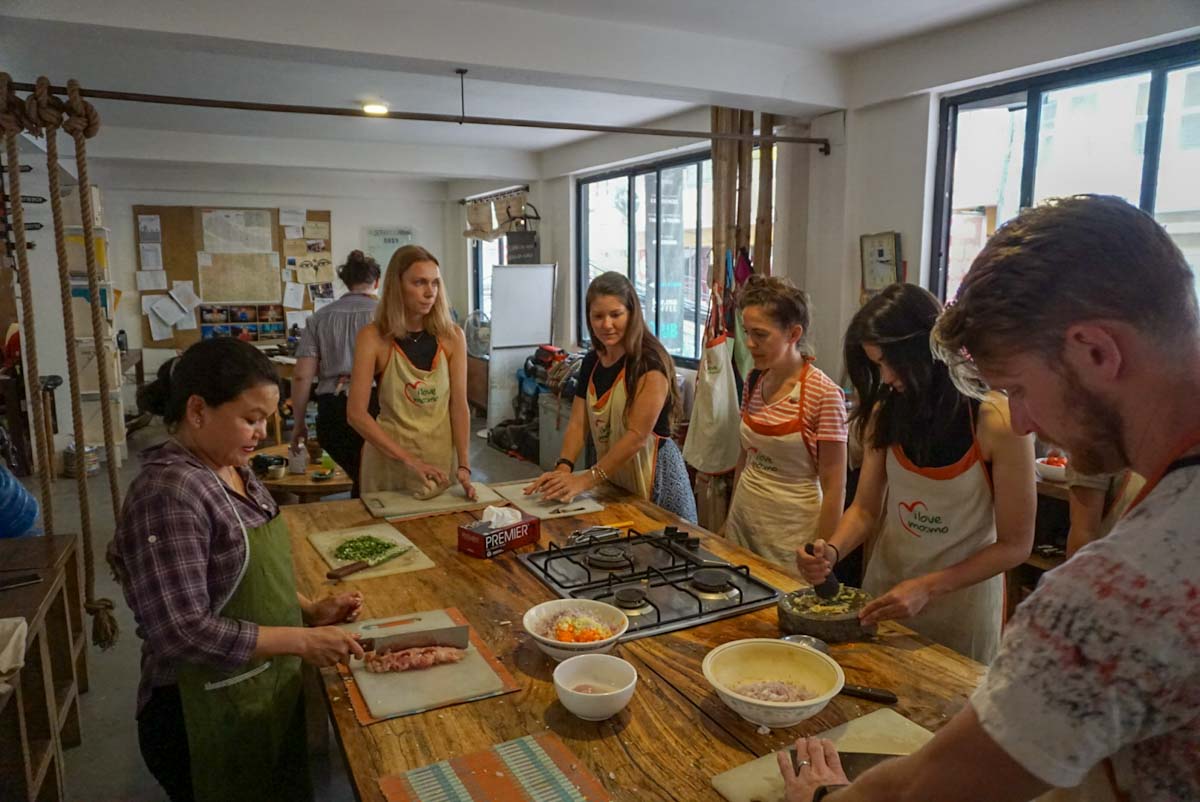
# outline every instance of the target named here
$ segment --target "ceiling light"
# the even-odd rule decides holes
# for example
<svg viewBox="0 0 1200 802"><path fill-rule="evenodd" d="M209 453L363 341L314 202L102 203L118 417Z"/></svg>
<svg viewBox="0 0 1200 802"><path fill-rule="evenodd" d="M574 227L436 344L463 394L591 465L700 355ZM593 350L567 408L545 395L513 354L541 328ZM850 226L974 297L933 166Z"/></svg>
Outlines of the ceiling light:
<svg viewBox="0 0 1200 802"><path fill-rule="evenodd" d="M386 103L378 102L367 102L362 104L362 111L367 114L374 115L384 115L388 113L389 107Z"/></svg>

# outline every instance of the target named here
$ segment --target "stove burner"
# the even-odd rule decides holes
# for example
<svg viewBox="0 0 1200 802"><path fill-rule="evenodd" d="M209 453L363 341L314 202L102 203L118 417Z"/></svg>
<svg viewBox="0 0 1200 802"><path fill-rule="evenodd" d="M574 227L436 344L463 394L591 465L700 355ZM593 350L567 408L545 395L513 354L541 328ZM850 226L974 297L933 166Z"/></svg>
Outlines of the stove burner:
<svg viewBox="0 0 1200 802"><path fill-rule="evenodd" d="M586 556L587 563L593 567L608 570L616 570L626 568L633 569L633 564L628 547L615 544L604 544L591 549Z"/></svg>
<svg viewBox="0 0 1200 802"><path fill-rule="evenodd" d="M707 568L697 570L692 578L692 583L697 589L706 593L723 593L731 588L732 584L726 572L718 569Z"/></svg>
<svg viewBox="0 0 1200 802"><path fill-rule="evenodd" d="M617 606L623 609L637 609L645 605L646 595L646 591L640 587L627 587L618 589L615 593L614 597Z"/></svg>

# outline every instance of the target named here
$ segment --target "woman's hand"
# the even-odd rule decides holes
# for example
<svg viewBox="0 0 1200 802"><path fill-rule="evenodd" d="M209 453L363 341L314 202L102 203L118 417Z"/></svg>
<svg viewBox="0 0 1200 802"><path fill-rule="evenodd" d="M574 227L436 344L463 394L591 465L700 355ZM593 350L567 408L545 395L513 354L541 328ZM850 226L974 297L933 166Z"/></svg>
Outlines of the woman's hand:
<svg viewBox="0 0 1200 802"><path fill-rule="evenodd" d="M814 587L823 583L833 569L837 556L836 550L822 539L818 539L812 543L813 547L813 555L808 554L803 547L797 550L796 563L799 570L806 580Z"/></svg>
<svg viewBox="0 0 1200 802"><path fill-rule="evenodd" d="M308 438L308 431L306 422L302 416L295 419L293 426L291 442L293 449L300 443Z"/></svg>
<svg viewBox="0 0 1200 802"><path fill-rule="evenodd" d="M796 742L796 760L794 766L789 749L777 753L778 765L784 780L786 802L810 802L817 789L823 786L849 785L849 781L841 765L838 753L832 742L826 739L801 737Z"/></svg>
<svg viewBox="0 0 1200 802"><path fill-rule="evenodd" d="M593 485L591 474L586 472L580 474L556 472L543 484L540 488L543 499L551 501L570 502L578 495L590 489Z"/></svg>
<svg viewBox="0 0 1200 802"><path fill-rule="evenodd" d="M319 667L327 667L346 660L351 655L361 658L366 654L356 636L336 626L321 626L301 630L302 637L299 655L304 661Z"/></svg>
<svg viewBox="0 0 1200 802"><path fill-rule="evenodd" d="M552 470L543 474L523 489L524 495L530 495L534 493L543 492L546 485L550 482L571 474L572 472L571 468L564 464L559 464Z"/></svg>
<svg viewBox="0 0 1200 802"><path fill-rule="evenodd" d="M312 603L310 607L303 612L306 625L313 627L321 627L334 624L354 621L360 613L363 602L363 594L357 591L326 597Z"/></svg>
<svg viewBox="0 0 1200 802"><path fill-rule="evenodd" d="M449 479L446 473L437 467L433 465L416 458L411 458L406 464L411 469L419 475L424 481L434 483L440 486L445 486L449 484Z"/></svg>
<svg viewBox="0 0 1200 802"><path fill-rule="evenodd" d="M928 603L932 594L925 580L921 577L900 582L885 594L873 600L862 608L859 614L860 622L865 625L873 625L883 621L910 618L920 613Z"/></svg>
<svg viewBox="0 0 1200 802"><path fill-rule="evenodd" d="M457 478L463 488L466 498L472 501L477 500L477 493L471 481L471 472L469 468L465 466L459 466L457 470Z"/></svg>

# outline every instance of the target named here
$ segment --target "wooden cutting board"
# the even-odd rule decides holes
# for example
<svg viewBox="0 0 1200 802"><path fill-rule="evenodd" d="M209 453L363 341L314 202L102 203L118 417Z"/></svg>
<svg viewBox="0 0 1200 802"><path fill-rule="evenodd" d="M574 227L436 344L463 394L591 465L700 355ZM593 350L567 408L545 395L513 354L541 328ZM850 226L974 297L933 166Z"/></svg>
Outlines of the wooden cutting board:
<svg viewBox="0 0 1200 802"><path fill-rule="evenodd" d="M451 705L490 697L517 690L517 684L472 628L466 657L461 662L436 666L428 669L378 674L366 670L364 661L352 658L349 667L339 663L338 670L345 683L359 722L364 725ZM375 626L403 620L404 624L386 627L387 634L470 624L456 608L431 610L340 625L343 629L367 637L380 634Z"/></svg>
<svg viewBox="0 0 1200 802"><path fill-rule="evenodd" d="M832 740L840 751L898 756L912 753L933 737L933 733L909 720L889 708L882 708L871 713L824 732L818 736ZM716 776L712 780L713 787L729 802L785 802L783 778L780 774L776 756L772 753Z"/></svg>
<svg viewBox="0 0 1200 802"><path fill-rule="evenodd" d="M544 520L588 514L604 510L604 505L590 497L578 497L569 503L542 500L540 494L526 496L523 491L531 481L521 481L491 486L492 490L524 512ZM570 510L566 512L551 512L560 508Z"/></svg>
<svg viewBox="0 0 1200 802"><path fill-rule="evenodd" d="M352 574L350 580L355 581L426 569L435 567L435 563L400 532L387 522L361 527L313 533L308 536L309 541L331 568L338 568L354 561L337 559L333 553L342 543L351 538L365 535L369 535L401 545L411 547L408 552L371 568Z"/></svg>
<svg viewBox="0 0 1200 802"><path fill-rule="evenodd" d="M439 496L426 500L417 500L410 492L394 491L387 491L362 494L362 502L373 517L394 520L417 518L484 507L496 504L503 504L504 500L486 485L478 483L474 484L477 495L475 502L467 499L462 486L456 483Z"/></svg>

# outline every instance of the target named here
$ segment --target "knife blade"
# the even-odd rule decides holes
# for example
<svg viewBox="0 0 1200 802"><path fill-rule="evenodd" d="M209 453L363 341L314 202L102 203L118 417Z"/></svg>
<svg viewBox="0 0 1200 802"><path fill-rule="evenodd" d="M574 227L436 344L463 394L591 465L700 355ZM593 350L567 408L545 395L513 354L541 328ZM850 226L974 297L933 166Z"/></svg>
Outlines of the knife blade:
<svg viewBox="0 0 1200 802"><path fill-rule="evenodd" d="M848 683L844 683L841 693L846 695L886 704L894 704L898 702L898 698L895 693L885 689L875 688Z"/></svg>
<svg viewBox="0 0 1200 802"><path fill-rule="evenodd" d="M874 753L844 752L839 750L839 758L844 772L849 780L853 781L870 769L883 762L900 756L901 755ZM794 769L798 761L796 749L793 745L788 749Z"/></svg>
<svg viewBox="0 0 1200 802"><path fill-rule="evenodd" d="M377 556L367 560L360 560L328 571L326 575L328 579L339 580L354 573L379 565L387 561L408 553L413 547L409 545L396 544L393 548Z"/></svg>
<svg viewBox="0 0 1200 802"><path fill-rule="evenodd" d="M424 630L411 631L360 639L360 644L365 651L374 652L379 655L411 648L442 646L465 649L469 646L470 627L465 624Z"/></svg>

